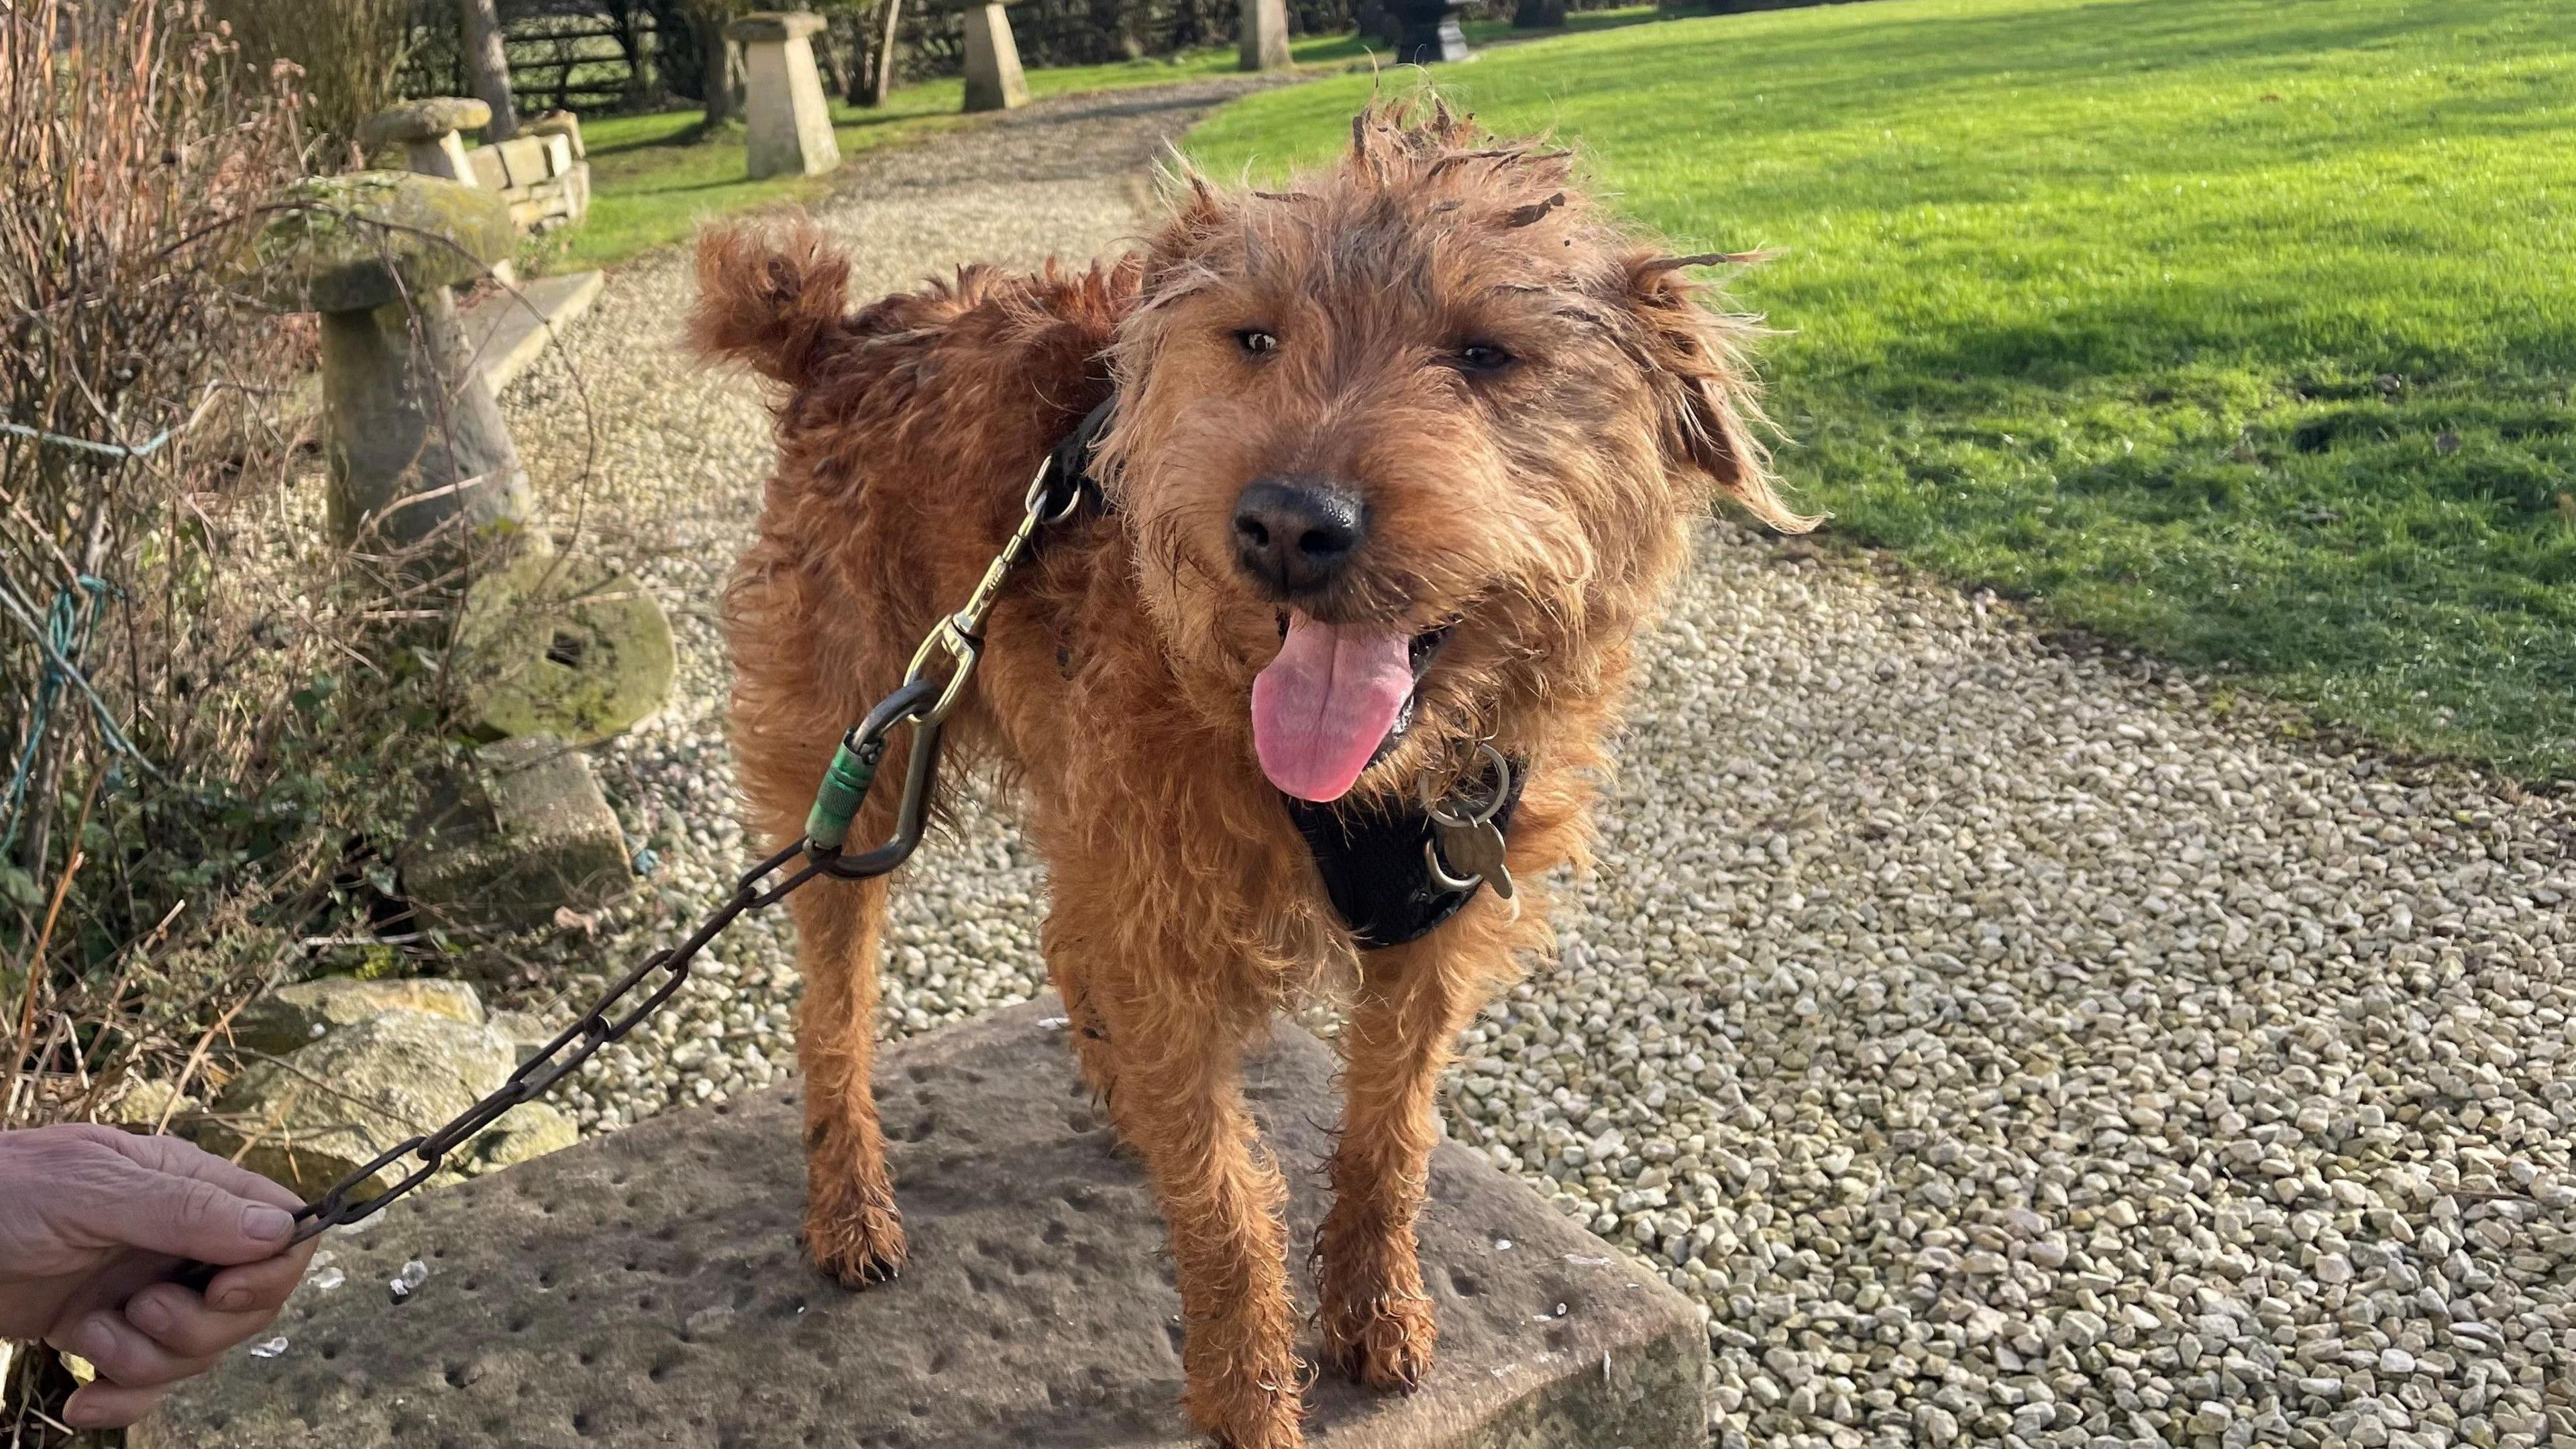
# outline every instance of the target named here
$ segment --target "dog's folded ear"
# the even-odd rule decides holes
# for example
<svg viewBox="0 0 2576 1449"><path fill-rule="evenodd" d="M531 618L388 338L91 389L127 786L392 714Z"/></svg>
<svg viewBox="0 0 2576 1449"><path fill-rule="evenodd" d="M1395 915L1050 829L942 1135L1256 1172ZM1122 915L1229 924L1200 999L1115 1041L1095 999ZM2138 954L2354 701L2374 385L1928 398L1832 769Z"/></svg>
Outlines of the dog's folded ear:
<svg viewBox="0 0 2576 1449"><path fill-rule="evenodd" d="M1786 534L1810 531L1824 517L1799 514L1780 497L1768 455L1754 429L1761 419L1751 370L1743 363L1741 339L1756 329L1750 320L1719 315L1701 303L1698 288L1680 274L1684 267L1715 259L1639 255L1628 263L1630 306L1643 323L1648 361L1663 375L1667 400L1666 450L1673 463L1705 474L1760 521Z"/></svg>
<svg viewBox="0 0 2576 1449"><path fill-rule="evenodd" d="M697 241L696 264L699 295L690 319L687 341L704 358L741 361L772 379L800 388L809 381L846 312L850 265L812 222L801 220L790 224L750 225L708 230Z"/></svg>

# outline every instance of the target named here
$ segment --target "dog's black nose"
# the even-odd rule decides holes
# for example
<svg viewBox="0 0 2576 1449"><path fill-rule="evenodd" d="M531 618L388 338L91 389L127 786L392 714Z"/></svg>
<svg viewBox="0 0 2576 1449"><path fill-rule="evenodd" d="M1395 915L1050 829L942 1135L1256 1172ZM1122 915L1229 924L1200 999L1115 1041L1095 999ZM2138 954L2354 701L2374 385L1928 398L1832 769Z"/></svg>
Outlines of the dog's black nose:
<svg viewBox="0 0 2576 1449"><path fill-rule="evenodd" d="M1262 479L1249 484L1239 495L1233 521L1239 564L1245 571L1284 597L1308 593L1327 586L1357 551L1365 536L1364 509L1357 498L1324 484L1307 480Z"/></svg>

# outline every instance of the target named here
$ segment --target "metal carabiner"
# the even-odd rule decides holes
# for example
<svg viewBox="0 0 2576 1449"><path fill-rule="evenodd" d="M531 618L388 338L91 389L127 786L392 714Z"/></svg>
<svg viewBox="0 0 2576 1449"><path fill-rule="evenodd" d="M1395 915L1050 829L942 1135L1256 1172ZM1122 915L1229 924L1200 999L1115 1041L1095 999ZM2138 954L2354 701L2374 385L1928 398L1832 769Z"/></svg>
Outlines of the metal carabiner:
<svg viewBox="0 0 2576 1449"><path fill-rule="evenodd" d="M841 879L865 879L887 874L903 864L917 849L925 835L942 729L937 721L924 715L913 718L914 730L903 795L899 801L895 829L889 840L860 855L817 856L807 869Z"/></svg>
<svg viewBox="0 0 2576 1449"><path fill-rule="evenodd" d="M933 681L909 682L879 703L862 722L845 735L828 766L806 821L805 840L812 854L836 855L870 790L887 747L886 736L901 719L920 719L941 687Z"/></svg>

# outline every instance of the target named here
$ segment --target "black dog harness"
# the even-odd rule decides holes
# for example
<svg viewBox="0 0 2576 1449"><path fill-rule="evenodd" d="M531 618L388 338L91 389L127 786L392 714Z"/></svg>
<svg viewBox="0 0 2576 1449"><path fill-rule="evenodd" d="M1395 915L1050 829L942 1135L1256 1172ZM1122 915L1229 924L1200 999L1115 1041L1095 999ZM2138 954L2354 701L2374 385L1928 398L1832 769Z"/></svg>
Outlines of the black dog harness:
<svg viewBox="0 0 2576 1449"><path fill-rule="evenodd" d="M1439 832L1427 808L1413 801L1398 809L1341 809L1283 796L1288 812L1306 841L1331 899L1362 949L1378 949L1419 939L1456 914L1486 882L1474 877L1462 888L1445 885L1432 872ZM1498 830L1507 830L1520 796L1520 772L1515 770L1492 820Z"/></svg>
<svg viewBox="0 0 2576 1449"><path fill-rule="evenodd" d="M1400 806L1339 808L1281 794L1288 815L1305 841L1330 899L1362 949L1378 949L1418 940L1455 915L1487 882L1480 876L1458 881L1436 868L1441 830L1429 806L1409 798ZM1052 452L1050 466L1057 479L1072 479L1084 504L1107 516L1114 510L1090 469L1090 453L1114 414L1115 395L1095 407ZM1508 830L1519 800L1525 770L1514 760L1505 765L1502 797L1486 814L1497 834Z"/></svg>

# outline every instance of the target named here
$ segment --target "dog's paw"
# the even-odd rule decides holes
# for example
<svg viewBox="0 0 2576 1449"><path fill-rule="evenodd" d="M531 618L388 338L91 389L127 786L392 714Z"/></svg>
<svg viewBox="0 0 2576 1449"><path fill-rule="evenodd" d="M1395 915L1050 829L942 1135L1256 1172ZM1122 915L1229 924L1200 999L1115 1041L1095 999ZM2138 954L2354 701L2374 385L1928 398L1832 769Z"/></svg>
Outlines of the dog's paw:
<svg viewBox="0 0 2576 1449"><path fill-rule="evenodd" d="M1293 1361L1294 1366L1283 1386L1264 1382L1243 1384L1233 1391L1208 1395L1190 1394L1188 1407L1219 1449L1303 1449L1301 1388L1308 1376L1305 1364Z"/></svg>
<svg viewBox="0 0 2576 1449"><path fill-rule="evenodd" d="M807 1212L806 1245L816 1266L853 1290L897 1279L906 1260L907 1246L900 1215L890 1201L875 1203L853 1193L834 1202L816 1202Z"/></svg>
<svg viewBox="0 0 2576 1449"><path fill-rule="evenodd" d="M1332 1361L1348 1377L1377 1391L1417 1390L1432 1365L1437 1332L1432 1305L1426 1297L1379 1297L1364 1303L1328 1307L1322 1318L1323 1343Z"/></svg>

